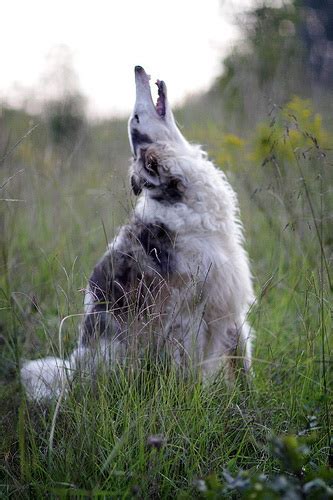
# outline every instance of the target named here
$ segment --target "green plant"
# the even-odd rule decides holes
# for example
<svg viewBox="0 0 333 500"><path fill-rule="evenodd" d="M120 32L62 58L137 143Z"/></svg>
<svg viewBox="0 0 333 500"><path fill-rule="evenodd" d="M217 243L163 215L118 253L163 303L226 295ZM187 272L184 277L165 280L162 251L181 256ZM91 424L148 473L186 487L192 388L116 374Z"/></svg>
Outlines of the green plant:
<svg viewBox="0 0 333 500"><path fill-rule="evenodd" d="M195 485L198 495L202 498L212 499L235 498L270 500L277 499L313 499L322 500L333 498L333 470L327 467L310 466L310 449L308 445L312 440L300 440L296 436L291 435L281 438L274 438L271 442L273 456L277 457L279 464L279 471L269 475L260 472L246 471L240 471L235 475L225 469L219 479L216 475L210 475L204 480L195 481ZM179 498L190 498L184 493Z"/></svg>

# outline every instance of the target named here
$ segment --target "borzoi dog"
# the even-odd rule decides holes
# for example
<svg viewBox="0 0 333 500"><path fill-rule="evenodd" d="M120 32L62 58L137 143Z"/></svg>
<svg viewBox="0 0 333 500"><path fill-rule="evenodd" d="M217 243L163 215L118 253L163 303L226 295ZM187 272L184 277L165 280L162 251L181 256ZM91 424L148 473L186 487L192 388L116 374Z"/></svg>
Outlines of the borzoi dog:
<svg viewBox="0 0 333 500"><path fill-rule="evenodd" d="M29 398L40 400L56 396L79 367L92 370L100 360L113 364L125 363L148 350L168 353L178 367L195 366L208 378L223 368L227 380L232 381L235 375L236 359L240 359L245 372L251 368L251 330L246 321L247 312L254 299L248 256L243 246L243 235L236 196L222 171L216 168L200 148L187 142L177 127L168 101L165 82L157 80L158 96L156 107L152 99L148 74L138 65L135 69L136 101L128 128L133 160L131 168L131 186L138 199L130 222L121 228L91 275L85 297L85 314L81 326L78 346L69 359L47 358L25 363L21 371L21 377Z"/></svg>

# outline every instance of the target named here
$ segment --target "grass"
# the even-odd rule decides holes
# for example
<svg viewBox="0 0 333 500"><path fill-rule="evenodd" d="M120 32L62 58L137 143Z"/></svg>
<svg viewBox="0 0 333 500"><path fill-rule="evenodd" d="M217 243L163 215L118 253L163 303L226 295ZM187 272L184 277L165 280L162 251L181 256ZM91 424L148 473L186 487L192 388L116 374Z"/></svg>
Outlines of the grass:
<svg viewBox="0 0 333 500"><path fill-rule="evenodd" d="M267 153L265 142L259 130L246 150L234 140L224 167L239 195L258 300L249 317L257 334L254 349L255 377L249 387L241 383L228 391L221 375L209 389L193 374L181 378L171 367L146 360L140 371L117 367L110 373L102 369L94 383L83 381L76 384L55 415L56 402L48 406L37 406L27 402L21 389L18 374L21 359L70 352L74 345L82 306L82 291L90 271L119 225L126 220L133 202L128 189L126 125L120 122L89 126L79 148L69 155L52 147L42 124L11 150L33 123L23 130L13 125L14 115L9 116L13 133L1 169L2 200L1 211L1 310L0 413L1 425L0 458L0 492L5 497L59 498L168 497L185 494L199 496L195 481L227 469L232 475L245 468L254 476L257 472L276 473L281 467L271 451L271 437L293 434L311 439L311 456L305 468L313 470L330 462L332 383L331 295L329 269L332 177L329 156L312 142L301 145L291 144L284 125ZM216 159L229 150L225 140L223 152L218 142L223 136L218 122L201 131L187 118L184 134L206 145ZM251 144L262 146L266 163L252 156ZM58 339L59 324L66 316L60 346ZM283 144L290 148L292 155L286 153Z"/></svg>

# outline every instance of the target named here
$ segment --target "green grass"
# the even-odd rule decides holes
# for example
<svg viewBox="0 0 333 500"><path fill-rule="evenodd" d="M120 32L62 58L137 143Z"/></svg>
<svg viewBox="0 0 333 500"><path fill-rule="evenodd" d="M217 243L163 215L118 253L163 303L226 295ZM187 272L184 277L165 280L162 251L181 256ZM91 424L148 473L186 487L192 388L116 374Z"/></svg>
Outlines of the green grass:
<svg viewBox="0 0 333 500"><path fill-rule="evenodd" d="M56 402L44 408L26 402L18 377L20 360L71 351L75 343L82 304L82 291L90 271L118 226L126 220L132 204L127 181L128 150L125 123L115 123L90 127L80 149L65 157L50 146L41 125L15 149L2 165L1 184L10 179L1 192L1 199L22 201L1 201L1 306L0 417L1 429L0 452L0 492L5 496L39 498L96 498L131 497L136 492L141 498L178 496L183 491L196 496L195 481L226 469L235 475L240 469L271 474L279 470L279 463L272 454L270 444L273 435L299 434L311 437L311 468L328 463L331 420L332 386L331 291L326 267L332 247L329 231L332 181L329 159L319 155L320 150L308 145L293 147L293 157L279 149L280 156L260 167L260 161L251 154L251 143L265 145L259 131L246 150L230 150L224 167L239 195L258 301L249 316L257 335L254 347L254 378L248 387L240 380L232 390L227 390L222 375L208 388L193 373L181 378L171 367L149 361L139 371L117 367L113 372L102 371L94 382L78 381L57 409ZM218 147L224 136L218 123L202 131L188 121L184 134L207 145L212 155L218 158L228 146ZM68 315L65 322L59 347L58 333L61 320ZM10 137L13 145L23 133L15 128L18 137ZM151 436L158 436L157 445L151 444ZM299 158L302 174L297 167L295 157Z"/></svg>

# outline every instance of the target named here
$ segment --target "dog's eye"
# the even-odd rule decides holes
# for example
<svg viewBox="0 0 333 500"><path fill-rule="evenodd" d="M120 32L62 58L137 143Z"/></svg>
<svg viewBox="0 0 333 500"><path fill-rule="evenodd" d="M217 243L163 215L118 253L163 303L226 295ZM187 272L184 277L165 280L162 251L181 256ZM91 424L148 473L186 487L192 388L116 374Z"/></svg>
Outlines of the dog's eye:
<svg viewBox="0 0 333 500"><path fill-rule="evenodd" d="M136 119L137 123L141 123L140 122L138 114L135 114L134 117Z"/></svg>

